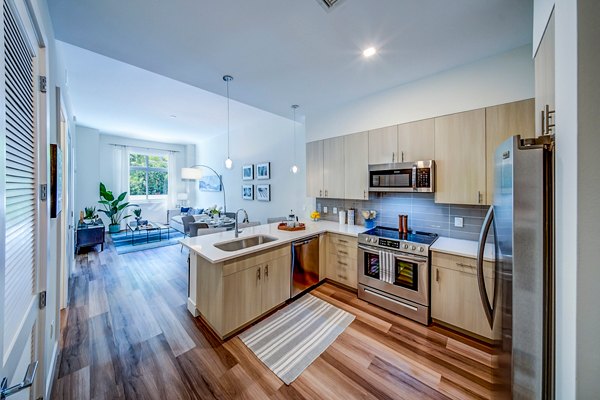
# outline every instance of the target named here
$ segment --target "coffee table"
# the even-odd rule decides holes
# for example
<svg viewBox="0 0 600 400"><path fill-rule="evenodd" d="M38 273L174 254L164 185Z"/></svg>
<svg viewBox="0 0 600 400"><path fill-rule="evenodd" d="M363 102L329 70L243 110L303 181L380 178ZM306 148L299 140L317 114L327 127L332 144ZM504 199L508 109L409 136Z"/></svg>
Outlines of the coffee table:
<svg viewBox="0 0 600 400"><path fill-rule="evenodd" d="M145 243L150 243L149 236L150 232L154 231L158 231L158 241L162 241L162 232L165 228L167 231L167 239L170 239L170 227L171 226L155 222L149 222L145 225L138 226L135 222L127 223L127 232L131 232L131 244L134 245L137 243L135 242L136 236L136 232L138 232L137 236L143 236L144 231L146 235L146 239Z"/></svg>

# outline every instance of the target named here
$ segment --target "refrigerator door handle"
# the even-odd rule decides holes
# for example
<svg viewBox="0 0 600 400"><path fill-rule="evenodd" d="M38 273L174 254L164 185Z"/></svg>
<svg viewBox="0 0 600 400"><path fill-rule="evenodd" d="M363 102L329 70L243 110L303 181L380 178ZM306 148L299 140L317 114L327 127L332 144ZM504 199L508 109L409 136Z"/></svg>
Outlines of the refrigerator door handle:
<svg viewBox="0 0 600 400"><path fill-rule="evenodd" d="M494 215L493 206L490 206L485 218L480 234L478 246L477 259L477 277L479 292L482 303L490 328L493 328L494 313L495 309L492 306L489 301L485 284L483 267L484 263L484 255L485 243L491 226L492 226ZM494 298L496 294L496 290L494 290ZM499 266L495 266L496 270Z"/></svg>

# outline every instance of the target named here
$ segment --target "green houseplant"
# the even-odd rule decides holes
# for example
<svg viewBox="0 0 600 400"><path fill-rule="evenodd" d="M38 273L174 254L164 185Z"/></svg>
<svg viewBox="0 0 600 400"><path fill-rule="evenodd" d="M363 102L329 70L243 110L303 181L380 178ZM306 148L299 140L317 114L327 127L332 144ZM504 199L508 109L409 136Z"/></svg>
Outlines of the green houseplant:
<svg viewBox="0 0 600 400"><path fill-rule="evenodd" d="M116 233L120 231L120 224L122 220L131 216L132 215L125 215L126 209L129 207L137 207L137 205L124 201L127 194L127 192L123 192L116 199L111 191L108 191L103 183L100 183L99 190L100 198L99 202L104 208L97 211L103 212L110 220L109 229L109 233Z"/></svg>

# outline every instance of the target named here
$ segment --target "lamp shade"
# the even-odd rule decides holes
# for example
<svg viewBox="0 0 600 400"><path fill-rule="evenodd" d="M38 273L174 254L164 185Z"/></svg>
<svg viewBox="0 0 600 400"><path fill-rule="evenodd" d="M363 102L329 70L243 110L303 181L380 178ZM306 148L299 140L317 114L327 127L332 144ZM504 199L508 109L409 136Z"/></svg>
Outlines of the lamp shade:
<svg viewBox="0 0 600 400"><path fill-rule="evenodd" d="M193 180L200 180L202 177L202 172L200 169L194 168L182 168L181 171L181 175L182 179Z"/></svg>

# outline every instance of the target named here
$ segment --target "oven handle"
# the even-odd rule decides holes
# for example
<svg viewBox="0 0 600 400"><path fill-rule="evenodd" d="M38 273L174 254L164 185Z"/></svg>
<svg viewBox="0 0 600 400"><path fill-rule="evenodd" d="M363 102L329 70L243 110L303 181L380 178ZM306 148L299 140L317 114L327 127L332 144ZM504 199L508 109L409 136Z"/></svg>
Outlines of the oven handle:
<svg viewBox="0 0 600 400"><path fill-rule="evenodd" d="M368 289L369 288L365 288L364 291L370 294L388 301L390 301L394 303L414 311L418 311L418 308L406 304L389 297L380 294Z"/></svg>
<svg viewBox="0 0 600 400"><path fill-rule="evenodd" d="M414 255L393 250L385 249L381 249L365 245L359 244L357 249L369 252L378 254L379 251L388 252L394 254L397 258L412 262L416 261L419 262L427 262L429 258L421 256Z"/></svg>

